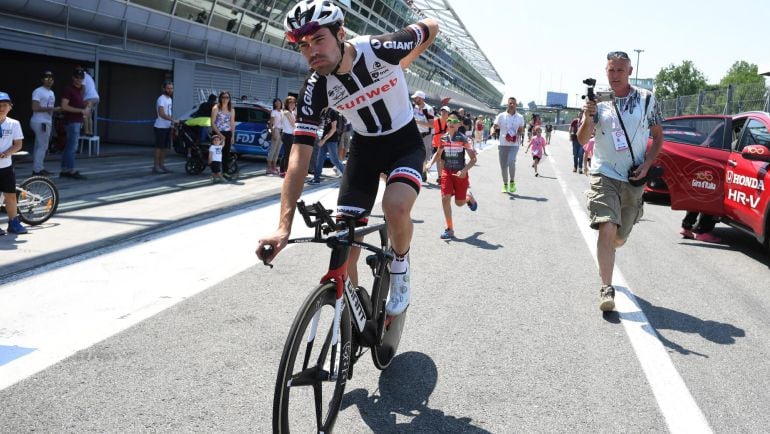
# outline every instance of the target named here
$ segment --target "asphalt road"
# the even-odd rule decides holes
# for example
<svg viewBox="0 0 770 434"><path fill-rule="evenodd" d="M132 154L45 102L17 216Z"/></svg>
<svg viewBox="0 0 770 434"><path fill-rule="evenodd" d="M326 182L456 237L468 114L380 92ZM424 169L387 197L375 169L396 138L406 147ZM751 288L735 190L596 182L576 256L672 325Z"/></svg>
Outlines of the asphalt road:
<svg viewBox="0 0 770 434"><path fill-rule="evenodd" d="M338 432L764 432L770 424L769 320L768 257L754 240L720 224L714 233L726 241L718 246L678 238L678 227L684 213L649 203L628 244L617 253L618 312L603 316L598 309L599 280L593 253L593 231L587 230L583 204L588 178L571 172L571 150L565 138L557 135L536 179L527 154L519 153L516 195L500 193L496 147L484 151L470 179L480 207L477 212L453 207L457 240L439 240L444 225L436 184L423 189L414 210L415 234L411 252L413 296L399 354L386 372L377 371L366 356L356 365L336 427ZM76 263L79 272L47 276L62 284L42 283L49 273L66 273L66 267L0 287L0 298L11 312L0 317L0 346L24 345L26 328L50 329L51 341L26 355L0 363L0 375L33 359L41 368L0 390L0 432L114 432L157 431L269 432L275 376L282 347L296 309L327 266L324 247L303 245L284 250L271 269L255 264L252 253L257 238L274 227L277 214L274 201L106 250L103 255ZM311 193L313 198L334 202L334 185ZM59 307L68 303L79 306L76 315ZM59 290L59 302L44 303ZM91 339L74 339L87 333Z"/></svg>

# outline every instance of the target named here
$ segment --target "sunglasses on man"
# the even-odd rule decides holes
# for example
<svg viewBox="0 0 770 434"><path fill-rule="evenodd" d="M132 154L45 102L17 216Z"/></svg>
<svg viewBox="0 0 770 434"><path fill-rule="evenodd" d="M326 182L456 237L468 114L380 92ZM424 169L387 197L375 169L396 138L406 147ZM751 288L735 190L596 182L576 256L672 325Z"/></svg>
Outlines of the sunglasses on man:
<svg viewBox="0 0 770 434"><path fill-rule="evenodd" d="M447 119L447 121L446 122L450 124L459 124L461 121L458 119Z"/></svg>

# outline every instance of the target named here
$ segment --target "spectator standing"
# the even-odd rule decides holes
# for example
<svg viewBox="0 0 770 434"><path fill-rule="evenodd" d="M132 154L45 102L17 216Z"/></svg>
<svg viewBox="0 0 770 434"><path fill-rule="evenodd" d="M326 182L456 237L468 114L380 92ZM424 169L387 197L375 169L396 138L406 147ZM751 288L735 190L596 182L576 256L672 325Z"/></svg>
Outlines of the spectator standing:
<svg viewBox="0 0 770 434"><path fill-rule="evenodd" d="M7 232L18 234L24 234L29 231L22 226L19 220L17 211L16 182L12 161L12 155L22 149L23 143L23 133L19 122L7 116L12 108L12 100L6 92L0 92L0 192L4 197L4 202L8 219ZM0 228L0 236L5 235L5 231Z"/></svg>
<svg viewBox="0 0 770 434"><path fill-rule="evenodd" d="M292 96L288 96L284 102L282 136L283 154L280 161L280 176L285 177L294 137L296 113L296 99Z"/></svg>
<svg viewBox="0 0 770 434"><path fill-rule="evenodd" d="M283 123L283 103L279 98L275 98L272 103L272 108L269 121L269 125L271 136L271 145L268 153L267 164L267 175L279 175L279 170L277 166L278 162L278 158L281 146L281 135Z"/></svg>
<svg viewBox="0 0 770 434"><path fill-rule="evenodd" d="M418 90L411 96L414 102L413 108L414 116L416 122L426 150L426 157L425 162L430 161L432 142L433 144L432 130L434 116L435 118L434 108L425 102L426 95L423 91ZM423 179L427 179L427 173L422 173Z"/></svg>
<svg viewBox="0 0 770 434"><path fill-rule="evenodd" d="M94 123L94 119L100 99L94 79L85 69L83 69L84 73L83 88L84 86L84 101L89 112L87 116L84 117L83 130L85 136L92 136L94 133L93 127Z"/></svg>
<svg viewBox="0 0 770 434"><path fill-rule="evenodd" d="M680 234L684 239L694 239L709 243L720 243L723 241L720 238L712 234L712 232L716 224L716 220L713 216L695 211L688 211L682 222Z"/></svg>
<svg viewBox="0 0 770 434"><path fill-rule="evenodd" d="M584 106L584 119L577 132L579 143L588 142L595 127L594 154L591 167L590 188L587 194L591 228L599 231L597 246L597 259L601 281L599 307L601 311L611 311L614 307L615 290L612 284L612 280L616 249L625 244L635 223L639 221L643 213L643 199L644 185L634 186L630 182L645 178L662 145L663 137L661 125L662 118L652 92L630 85L629 79L633 69L629 56L626 52L614 51L607 54L606 75L614 94L613 101L597 103L588 99ZM652 143L648 149L648 139L652 133Z"/></svg>
<svg viewBox="0 0 770 434"><path fill-rule="evenodd" d="M553 125L549 122L548 121L545 125L545 135L546 143L550 145L552 130L553 132Z"/></svg>
<svg viewBox="0 0 770 434"><path fill-rule="evenodd" d="M580 124L580 119L582 114L582 110L572 121L569 129L570 139L572 143L573 157L573 173L580 171L581 174L582 172L584 151L583 148L578 140L577 132Z"/></svg>
<svg viewBox="0 0 770 434"><path fill-rule="evenodd" d="M52 71L46 69L41 76L41 86L35 89L32 94L32 116L30 120L30 125L35 135L35 142L33 152L33 164L32 175L50 176L52 174L45 169L44 164L45 157L48 149L53 124L52 115L57 109L55 106L55 95L52 89L54 82L54 77Z"/></svg>
<svg viewBox="0 0 770 434"><path fill-rule="evenodd" d="M162 85L162 94L156 99L156 111L157 117L154 126L155 140L154 163L152 173L156 174L163 173L169 173L172 171L165 167L165 155L171 140L171 130L173 126L177 121L173 118L173 94L174 86L172 82L168 81Z"/></svg>
<svg viewBox="0 0 770 434"><path fill-rule="evenodd" d="M340 161L345 161L347 157L351 142L352 136L352 125L348 119L341 114L339 116L338 125L343 125L342 129L342 133L340 137L339 148L339 157Z"/></svg>
<svg viewBox="0 0 770 434"><path fill-rule="evenodd" d="M483 121L483 118L480 114L476 119L474 126L474 139L476 143L480 143L484 142L485 128Z"/></svg>
<svg viewBox="0 0 770 434"><path fill-rule="evenodd" d="M516 158L519 150L520 142L519 135L523 133L524 129L525 121L522 115L517 112L517 101L515 97L509 97L507 110L499 114L496 119L494 124L500 131L500 139L498 148L500 165L503 184L502 193L514 193L516 190L515 180L516 166Z"/></svg>
<svg viewBox="0 0 770 434"><path fill-rule="evenodd" d="M339 160L337 146L339 142L340 129L338 129L339 121L339 116L338 112L328 107L321 115L321 125L323 125L323 134L317 144L318 150L315 163L314 177L309 183L316 184L320 183L320 179L327 154L328 154L334 166L341 176L344 172L344 167Z"/></svg>
<svg viewBox="0 0 770 434"><path fill-rule="evenodd" d="M72 83L66 87L63 93L61 106L64 116L66 135L66 144L62 156L60 177L66 177L76 179L85 179L87 178L75 170L75 156L77 149L82 125L85 117L91 116L84 100L84 88L83 84L85 73L82 69L74 69L72 76Z"/></svg>
<svg viewBox="0 0 770 434"><path fill-rule="evenodd" d="M226 91L222 91L219 95L217 104L212 108L211 118L212 134L220 135L224 138L222 154L223 176L229 180L233 174L230 171L230 154L235 126L235 111L230 93Z"/></svg>
<svg viewBox="0 0 770 434"><path fill-rule="evenodd" d="M448 131L442 138L438 149L426 167L430 167L438 160L443 159L444 163L440 175L440 186L442 201L442 206L446 223L446 230L440 235L441 239L448 240L454 238L454 230L451 207L451 197L455 196L455 204L459 207L466 205L474 212L477 208L478 204L469 189L469 170L476 164L476 153L467 137L458 131L462 121L458 112L452 112L447 119ZM466 153L471 159L466 162Z"/></svg>
<svg viewBox="0 0 770 434"><path fill-rule="evenodd" d="M209 148L208 161L212 174L212 183L216 184L224 181L222 174L222 166L223 142L223 136L216 134L211 137L211 142Z"/></svg>
<svg viewBox="0 0 770 434"><path fill-rule="evenodd" d="M440 145L443 136L448 130L447 124L448 116L451 111L448 106L442 106L438 117L434 118L432 146L432 153L436 153ZM436 160L437 170L437 177L436 182L440 185L440 178L443 166L443 160L440 159ZM428 183L427 176L427 171L429 167L426 171L426 177L424 178L424 182Z"/></svg>
<svg viewBox="0 0 770 434"><path fill-rule="evenodd" d="M547 144L546 140L542 137L542 128L538 126L534 128L534 136L529 142L525 151L526 154L532 148L532 155L533 161L532 166L535 172L535 176L538 177L539 176L538 167L539 163L543 156L549 155L545 151L546 144Z"/></svg>

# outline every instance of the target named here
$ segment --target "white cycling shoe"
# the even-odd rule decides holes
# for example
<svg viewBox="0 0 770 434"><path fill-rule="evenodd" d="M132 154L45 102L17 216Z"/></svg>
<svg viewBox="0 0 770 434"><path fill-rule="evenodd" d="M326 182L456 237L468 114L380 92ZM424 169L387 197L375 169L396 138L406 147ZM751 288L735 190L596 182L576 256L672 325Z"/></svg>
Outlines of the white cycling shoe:
<svg viewBox="0 0 770 434"><path fill-rule="evenodd" d="M386 305L386 313L389 315L396 316L402 314L410 304L411 291L410 290L410 273L408 267L406 273L390 274L390 288L389 299Z"/></svg>

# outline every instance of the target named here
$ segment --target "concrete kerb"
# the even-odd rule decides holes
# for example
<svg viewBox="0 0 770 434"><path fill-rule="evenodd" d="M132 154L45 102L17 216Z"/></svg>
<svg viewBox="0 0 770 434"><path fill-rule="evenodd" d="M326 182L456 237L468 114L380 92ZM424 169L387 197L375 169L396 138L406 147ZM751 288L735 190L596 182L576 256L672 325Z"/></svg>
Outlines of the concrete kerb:
<svg viewBox="0 0 770 434"><path fill-rule="evenodd" d="M132 231L108 236L40 255L23 257L18 260L3 265L0 275L0 285L10 281L28 277L34 274L36 268L47 265L47 269L54 269L98 255L130 244L141 238L151 236L173 228L181 228L216 215L253 207L280 197L280 186L260 193L253 199L245 201L240 198L219 203L195 213L190 214L182 218L167 221Z"/></svg>

